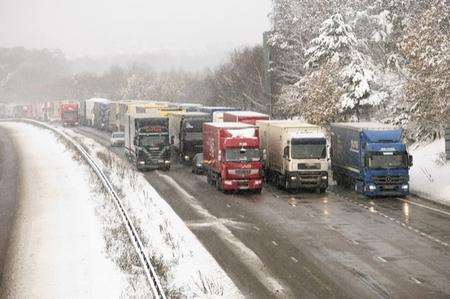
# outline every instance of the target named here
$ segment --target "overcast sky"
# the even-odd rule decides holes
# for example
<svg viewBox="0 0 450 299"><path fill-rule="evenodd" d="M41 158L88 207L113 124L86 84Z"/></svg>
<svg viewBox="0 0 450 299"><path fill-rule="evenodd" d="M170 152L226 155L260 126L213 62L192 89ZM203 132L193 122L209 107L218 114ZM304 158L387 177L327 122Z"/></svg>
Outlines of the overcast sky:
<svg viewBox="0 0 450 299"><path fill-rule="evenodd" d="M142 52L158 49L192 49L201 50L211 48L226 49L241 45L253 45L261 42L263 32L269 28L269 20L267 16L271 9L271 0L0 0L0 47L22 46L32 48L60 48L71 57L83 55L95 55Z"/></svg>

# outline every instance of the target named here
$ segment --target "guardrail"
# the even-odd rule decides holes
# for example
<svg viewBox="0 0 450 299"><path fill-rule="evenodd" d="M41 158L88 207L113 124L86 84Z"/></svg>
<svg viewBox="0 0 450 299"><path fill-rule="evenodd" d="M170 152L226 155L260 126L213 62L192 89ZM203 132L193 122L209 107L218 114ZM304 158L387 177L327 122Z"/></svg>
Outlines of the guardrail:
<svg viewBox="0 0 450 299"><path fill-rule="evenodd" d="M445 131L445 147L447 160L450 160L450 124L449 124Z"/></svg>
<svg viewBox="0 0 450 299"><path fill-rule="evenodd" d="M77 141L58 129L38 121L26 119L19 119L18 121L24 122L48 129L56 133L72 144L91 167L97 175L112 198L126 228L127 232L135 250L139 257L140 262L144 270L144 273L148 282L154 298L166 299L164 291L154 268L145 252L144 247L132 222L112 184L96 162L92 157Z"/></svg>

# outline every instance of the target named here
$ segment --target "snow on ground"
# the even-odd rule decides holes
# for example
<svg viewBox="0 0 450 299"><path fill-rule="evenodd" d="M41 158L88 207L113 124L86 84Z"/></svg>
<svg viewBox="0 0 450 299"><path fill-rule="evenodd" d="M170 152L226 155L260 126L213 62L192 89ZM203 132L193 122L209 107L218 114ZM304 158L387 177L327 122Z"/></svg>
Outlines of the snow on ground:
<svg viewBox="0 0 450 299"><path fill-rule="evenodd" d="M128 162L124 161L113 153L93 140L70 130L64 131L73 137L84 145L95 159L100 163L117 190L122 196L123 202L130 214L134 216L133 220L138 228L149 256L152 259L158 273L162 279L162 284L174 297L209 297L238 298L242 296L237 288L217 262L169 205L146 180L142 173L136 171Z"/></svg>
<svg viewBox="0 0 450 299"><path fill-rule="evenodd" d="M105 243L102 233L102 225L96 215L96 209L99 202L105 200L92 190L92 186L89 181L90 173L86 165L74 160L73 155L50 131L20 123L2 123L1 125L11 130L21 158L21 196L8 252L1 292L5 298L120 298L128 285L126 277L120 270L105 254Z"/></svg>
<svg viewBox="0 0 450 299"><path fill-rule="evenodd" d="M413 166L410 171L411 181L411 191L416 194L437 202L448 205L450 205L450 162L445 160L445 143L444 139L439 139L429 144L416 147L411 151L414 161Z"/></svg>

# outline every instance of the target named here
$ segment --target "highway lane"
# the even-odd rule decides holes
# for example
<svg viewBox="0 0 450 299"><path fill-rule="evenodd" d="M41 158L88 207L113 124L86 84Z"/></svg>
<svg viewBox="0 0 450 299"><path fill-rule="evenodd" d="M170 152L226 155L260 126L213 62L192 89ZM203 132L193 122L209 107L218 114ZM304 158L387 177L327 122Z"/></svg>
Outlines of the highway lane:
<svg viewBox="0 0 450 299"><path fill-rule="evenodd" d="M2 275L6 257L7 249L9 243L11 227L13 225L17 202L20 170L20 165L13 141L5 128L2 127L0 121L0 289L2 285Z"/></svg>
<svg viewBox="0 0 450 299"><path fill-rule="evenodd" d="M449 248L432 239L447 241L449 215L412 204L405 208L405 202L394 199L382 199L370 200L356 195L352 192L334 187L325 195L298 193L295 207L287 202L292 195L269 186L259 195L242 194L226 195L218 192L206 183L205 177L191 175L189 168L178 165L168 173L150 172L145 174L150 183L158 190L174 209L188 224L194 232L242 289L250 296L271 295L258 292L262 283L242 261L243 257L227 249L227 241L214 235L214 225L207 225L194 206L182 194L187 192L210 214L222 221L228 221L227 226L235 237L258 256L273 276L281 280L296 297L410 298L427 297L444 298L450 296L450 267ZM89 129L83 131L107 146L106 134ZM179 187L175 187L166 176L171 178ZM441 207L436 207L440 211L446 211ZM409 201L417 200L412 196ZM115 149L120 155L121 149ZM431 238L420 233L428 234Z"/></svg>

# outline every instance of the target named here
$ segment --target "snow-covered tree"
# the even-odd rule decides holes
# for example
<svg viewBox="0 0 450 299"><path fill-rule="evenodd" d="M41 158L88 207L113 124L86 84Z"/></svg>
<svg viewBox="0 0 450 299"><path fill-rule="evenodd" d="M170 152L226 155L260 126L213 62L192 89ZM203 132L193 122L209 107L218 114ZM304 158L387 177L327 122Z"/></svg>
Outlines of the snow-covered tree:
<svg viewBox="0 0 450 299"><path fill-rule="evenodd" d="M361 54L356 49L358 42L351 26L345 22L341 14L335 14L323 22L319 35L311 40L309 48L305 52L307 59L305 64L306 68L312 68L317 67L327 62L338 64L343 66L349 64L352 60L361 59Z"/></svg>
<svg viewBox="0 0 450 299"><path fill-rule="evenodd" d="M409 74L405 87L406 100L409 105L409 123L414 129L414 139L420 140L437 138L441 136L444 126L449 121L448 117L450 109L450 7L449 0L433 0L426 11L417 17L407 28L402 47L403 53L407 57Z"/></svg>

